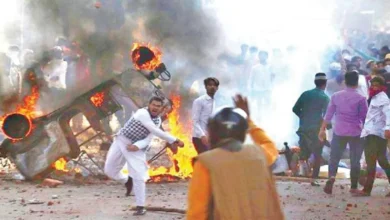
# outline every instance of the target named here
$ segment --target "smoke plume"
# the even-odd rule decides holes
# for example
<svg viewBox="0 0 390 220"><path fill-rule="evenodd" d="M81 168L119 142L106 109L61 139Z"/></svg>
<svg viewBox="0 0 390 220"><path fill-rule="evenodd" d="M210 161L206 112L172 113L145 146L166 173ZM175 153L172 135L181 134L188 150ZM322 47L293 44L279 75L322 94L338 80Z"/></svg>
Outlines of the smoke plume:
<svg viewBox="0 0 390 220"><path fill-rule="evenodd" d="M76 41L88 56L91 63L91 73L94 77L92 85L97 85L110 76L109 73L112 68L111 62L115 54L119 53L124 56L127 67L131 67L129 52L134 42L145 42L161 48L163 52L163 59L176 81L186 81L186 76L201 74L205 75L211 72L211 64L215 58L218 45L220 32L215 17L205 13L191 0L163 0L159 1L149 0L102 0L98 1L88 0L48 0L26 1L19 0L20 5L18 13L21 15L20 28L15 28L6 34L6 41L17 45L23 49L33 49L37 61L44 60L48 50L54 47L58 38L63 36L70 42ZM103 78L94 76L96 69L96 64L99 60L101 68L108 73ZM86 91L79 91L71 86L68 91L76 96Z"/></svg>

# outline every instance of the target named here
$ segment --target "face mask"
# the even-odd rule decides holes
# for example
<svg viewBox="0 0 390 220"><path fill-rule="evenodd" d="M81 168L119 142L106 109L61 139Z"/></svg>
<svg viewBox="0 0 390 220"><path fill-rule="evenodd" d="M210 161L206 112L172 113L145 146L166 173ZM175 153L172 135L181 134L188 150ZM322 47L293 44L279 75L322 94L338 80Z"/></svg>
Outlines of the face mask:
<svg viewBox="0 0 390 220"><path fill-rule="evenodd" d="M386 72L390 73L390 65L387 65L383 68L385 68Z"/></svg>

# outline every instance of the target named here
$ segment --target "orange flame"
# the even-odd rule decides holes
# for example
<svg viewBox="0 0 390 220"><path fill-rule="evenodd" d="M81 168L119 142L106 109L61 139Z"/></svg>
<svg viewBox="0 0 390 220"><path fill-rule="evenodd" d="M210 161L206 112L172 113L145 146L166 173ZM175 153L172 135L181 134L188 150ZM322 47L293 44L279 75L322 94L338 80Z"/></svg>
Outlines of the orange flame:
<svg viewBox="0 0 390 220"><path fill-rule="evenodd" d="M67 172L69 171L66 167L67 161L63 158L58 159L53 165L52 165L54 169L61 171Z"/></svg>
<svg viewBox="0 0 390 220"><path fill-rule="evenodd" d="M131 52L132 53L141 47L146 47L150 49L154 54L154 58L152 60L145 63L141 65L138 65L136 61L138 61L139 60L141 55L140 56L139 51L138 52L137 50L135 55L130 54L130 57L132 57L134 66L137 70L153 70L161 64L162 54L161 50L159 48L151 46L149 42L148 44L142 43L134 43Z"/></svg>
<svg viewBox="0 0 390 220"><path fill-rule="evenodd" d="M53 168L58 171L60 171L66 173L73 171L77 173L81 173L81 169L76 167L77 168L71 169L73 170L68 170L67 165L68 161L67 161L63 158L58 159L56 162L55 161L52 165L52 169Z"/></svg>
<svg viewBox="0 0 390 220"><path fill-rule="evenodd" d="M17 113L25 115L29 120L31 126L31 119L37 117L38 113L35 108L37 102L39 98L39 91L37 86L35 86L31 88L31 94L26 96L23 100L23 104L20 105L20 104L16 107L16 111L12 113L4 115L0 117L0 127L3 128L3 123L6 117L11 114ZM27 132L26 137L31 133L32 129L30 129L28 133ZM15 139L8 137L7 138L17 141L15 140L21 140L19 139ZM2 133L4 134L3 130Z"/></svg>
<svg viewBox="0 0 390 220"><path fill-rule="evenodd" d="M104 99L104 94L105 96L104 92L99 92L95 94L91 97L90 98L91 102L95 105L93 106L100 107L101 107L103 103Z"/></svg>
<svg viewBox="0 0 390 220"><path fill-rule="evenodd" d="M153 180L153 176L170 175L183 179L191 177L193 172L192 159L198 154L193 146L191 138L192 136L192 123L186 123L186 126L180 123L179 109L181 102L181 97L177 95L173 95L171 98L173 102L173 109L168 118L170 133L184 142L184 147L178 149L177 153L174 155L170 149L167 150L167 153L172 162L173 162L174 166L169 168L165 167L160 167L149 170L149 174ZM154 181L158 181L158 178Z"/></svg>

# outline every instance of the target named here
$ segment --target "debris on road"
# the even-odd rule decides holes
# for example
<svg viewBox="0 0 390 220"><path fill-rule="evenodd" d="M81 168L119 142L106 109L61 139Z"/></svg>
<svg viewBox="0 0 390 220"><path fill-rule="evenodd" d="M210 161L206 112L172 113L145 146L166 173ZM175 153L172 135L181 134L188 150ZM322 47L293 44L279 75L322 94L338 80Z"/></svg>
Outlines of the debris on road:
<svg viewBox="0 0 390 220"><path fill-rule="evenodd" d="M51 179L45 178L47 179L44 179L40 185L41 186L47 186L51 188L54 188L58 186L63 184L63 182L61 181L56 180L52 179Z"/></svg>

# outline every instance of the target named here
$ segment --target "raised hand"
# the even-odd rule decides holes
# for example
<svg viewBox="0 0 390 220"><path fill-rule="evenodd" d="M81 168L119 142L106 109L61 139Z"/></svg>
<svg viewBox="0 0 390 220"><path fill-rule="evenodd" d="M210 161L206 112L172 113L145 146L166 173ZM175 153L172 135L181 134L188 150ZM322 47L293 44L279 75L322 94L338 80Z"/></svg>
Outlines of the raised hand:
<svg viewBox="0 0 390 220"><path fill-rule="evenodd" d="M248 115L248 119L250 114L249 110L249 107L247 98L241 95L242 94L237 94L233 99L235 106L236 107L241 109Z"/></svg>

